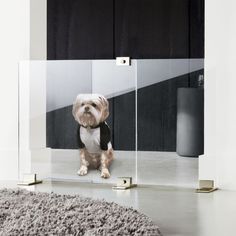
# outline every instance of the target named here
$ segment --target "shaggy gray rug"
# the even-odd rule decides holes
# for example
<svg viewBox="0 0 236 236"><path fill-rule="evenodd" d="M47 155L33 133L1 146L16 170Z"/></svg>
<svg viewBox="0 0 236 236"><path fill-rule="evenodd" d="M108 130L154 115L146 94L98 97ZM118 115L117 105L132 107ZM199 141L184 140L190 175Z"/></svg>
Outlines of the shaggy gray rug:
<svg viewBox="0 0 236 236"><path fill-rule="evenodd" d="M102 200L95 200L88 198L81 197L78 195L64 195L33 192L17 189L0 189L0 235L3 236L13 235L11 236L28 235L87 235L106 235L118 235L122 236L129 235L161 235L161 234L157 226L146 216L133 209L120 206L114 203L110 203Z"/></svg>

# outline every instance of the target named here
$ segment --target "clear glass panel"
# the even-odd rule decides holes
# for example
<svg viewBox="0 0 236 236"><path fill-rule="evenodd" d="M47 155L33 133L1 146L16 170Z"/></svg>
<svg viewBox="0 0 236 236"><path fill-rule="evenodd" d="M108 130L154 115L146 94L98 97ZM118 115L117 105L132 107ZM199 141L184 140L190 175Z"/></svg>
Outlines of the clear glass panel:
<svg viewBox="0 0 236 236"><path fill-rule="evenodd" d="M46 98L47 90L47 63L44 61L23 61L19 63L19 176L22 180L22 175L25 173L37 173L40 179L50 177L51 173L51 154L50 149L47 149L46 142L46 120L47 102Z"/></svg>
<svg viewBox="0 0 236 236"><path fill-rule="evenodd" d="M176 153L176 127L177 105L177 89L181 87L195 87L197 84L198 76L203 73L203 59L152 59L148 60L137 60L137 144L137 166L138 184L185 186L189 186L193 187L197 184L198 163L197 159L179 157Z"/></svg>
<svg viewBox="0 0 236 236"><path fill-rule="evenodd" d="M93 93L97 93L102 94L108 98L110 106L110 115L108 121L108 123L112 131L112 142L114 150L114 161L111 167L111 177L108 182L116 182L118 177L127 176L132 177L134 182L136 183L136 127L135 123L136 109L135 95L136 89L136 61L132 61L132 66L117 66L115 60L94 60L92 63L92 81ZM102 179L96 177L95 179L100 181Z"/></svg>
<svg viewBox="0 0 236 236"><path fill-rule="evenodd" d="M24 173L37 173L39 177L43 179L48 178L56 180L83 181L82 182L114 183L117 182L117 177L126 176L133 177L135 183L136 176L135 113L135 106L136 62L134 61L131 66L126 67L120 66L116 66L115 60L68 60L66 61L24 61L19 64L19 137L20 135L19 144L20 149L19 154L19 174L21 178ZM110 114L106 121L110 128L112 134L111 141L114 151L114 160L110 167L111 178L107 179L100 178L100 170L89 169L88 174L84 176L79 176L77 172L80 166L80 162L77 139L77 128L78 124L75 120L72 114L72 110L73 104L78 94L103 94L108 100Z"/></svg>
<svg viewBox="0 0 236 236"><path fill-rule="evenodd" d="M46 115L47 119L46 132L47 147L50 148L51 154L51 173L50 177L55 180L75 180L88 181L92 179L89 175L81 177L77 175L77 171L79 170L80 162L77 139L77 134L78 124L75 120L72 114L73 102L75 101L78 94L92 94L92 60L68 60L66 61L47 61L47 111Z"/></svg>
<svg viewBox="0 0 236 236"><path fill-rule="evenodd" d="M56 180L63 180L102 183L117 183L117 177L132 177L134 182L140 184L178 185L193 186L197 180L197 159L179 158L176 154L176 129L177 89L181 87L193 87L197 85L198 76L203 73L203 59L154 59L152 60L132 60L131 66L117 66L115 60L31 61L27 61L19 63L19 137L19 173L21 177L23 173L37 173L40 178L48 178ZM99 170L91 169L86 176L80 176L76 173L80 167L80 161L77 138L77 129L78 125L72 114L72 106L78 94L101 94L107 98L109 103L109 115L106 121L111 131L111 141L114 151L114 160L110 167L111 178L105 179L101 178Z"/></svg>

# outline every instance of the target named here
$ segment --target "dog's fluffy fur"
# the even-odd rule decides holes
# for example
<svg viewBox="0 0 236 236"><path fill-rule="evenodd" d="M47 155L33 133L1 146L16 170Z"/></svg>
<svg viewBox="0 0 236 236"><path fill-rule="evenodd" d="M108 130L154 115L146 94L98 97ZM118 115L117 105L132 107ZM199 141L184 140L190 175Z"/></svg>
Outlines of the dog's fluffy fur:
<svg viewBox="0 0 236 236"><path fill-rule="evenodd" d="M103 95L95 94L81 94L77 96L77 97L73 105L73 109L72 113L76 121L81 125L78 132L81 137L80 141L82 145L80 148L80 168L77 173L82 176L88 174L88 167L97 168L101 169L101 177L106 178L110 177L109 169L108 169L113 159L114 159L112 146L110 140L104 148L100 144L101 132L102 132L100 127L106 126L106 129L110 132L108 127L105 121L109 115L109 104L107 100Z"/></svg>

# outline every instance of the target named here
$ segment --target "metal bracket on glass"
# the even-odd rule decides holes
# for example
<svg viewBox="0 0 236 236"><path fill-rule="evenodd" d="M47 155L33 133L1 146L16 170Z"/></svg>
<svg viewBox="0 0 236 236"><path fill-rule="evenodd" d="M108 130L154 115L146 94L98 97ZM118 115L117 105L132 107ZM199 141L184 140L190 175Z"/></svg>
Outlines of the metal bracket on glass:
<svg viewBox="0 0 236 236"><path fill-rule="evenodd" d="M131 62L130 57L116 57L116 65L119 66L130 66L131 64Z"/></svg>
<svg viewBox="0 0 236 236"><path fill-rule="evenodd" d="M42 180L37 180L37 175L35 174L24 174L23 176L23 180L17 184L19 185L26 186L38 184L42 183Z"/></svg>
<svg viewBox="0 0 236 236"><path fill-rule="evenodd" d="M199 180L199 188L197 189L196 190L197 193L209 193L217 190L219 188L214 187L214 181L212 180Z"/></svg>
<svg viewBox="0 0 236 236"><path fill-rule="evenodd" d="M137 186L136 184L132 184L132 177L118 177L117 185L112 187L113 189L118 190L124 190L132 188Z"/></svg>

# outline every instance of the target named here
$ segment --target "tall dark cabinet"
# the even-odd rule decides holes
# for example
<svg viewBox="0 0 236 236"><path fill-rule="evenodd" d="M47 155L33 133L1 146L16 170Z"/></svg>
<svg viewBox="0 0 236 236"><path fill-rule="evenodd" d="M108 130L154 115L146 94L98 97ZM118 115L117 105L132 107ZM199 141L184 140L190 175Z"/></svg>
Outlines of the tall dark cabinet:
<svg viewBox="0 0 236 236"><path fill-rule="evenodd" d="M146 59L155 58L153 59L162 58L185 58L189 56L189 0L117 0L115 3L115 43L115 51L117 56L129 55L130 57L139 59L143 58Z"/></svg>
<svg viewBox="0 0 236 236"><path fill-rule="evenodd" d="M114 25L113 18L113 0L47 0L47 42L48 43L47 50L47 56L48 60L60 60L83 59L109 59L114 57L113 49L114 45L114 40L113 29Z"/></svg>
<svg viewBox="0 0 236 236"><path fill-rule="evenodd" d="M204 55L204 0L48 0L48 25L47 33L48 37L47 41L48 43L47 56L49 60L76 59L114 59L118 56L129 56L134 59L183 58L202 58Z"/></svg>
<svg viewBox="0 0 236 236"><path fill-rule="evenodd" d="M48 36L47 40L48 44L47 53L49 60L94 59L114 59L119 56L128 56L134 59L171 59L204 58L204 0L48 0ZM201 71L176 77L138 90L138 125L138 150L157 151L176 151L176 135L177 91L178 87L196 87L198 75L204 73ZM112 109L109 121L113 131L113 142L116 150L135 150L135 142L135 132L135 112L133 103L135 94L133 92L110 99ZM55 121L56 110L47 115L47 145L56 148L76 148L75 142L71 142L71 146L62 142L53 131L60 129L60 124ZM120 116L126 112L123 103L131 107L127 116ZM65 108L59 112L67 112L71 109ZM75 128L72 125L68 125L69 129ZM119 128L124 126L128 128Z"/></svg>

